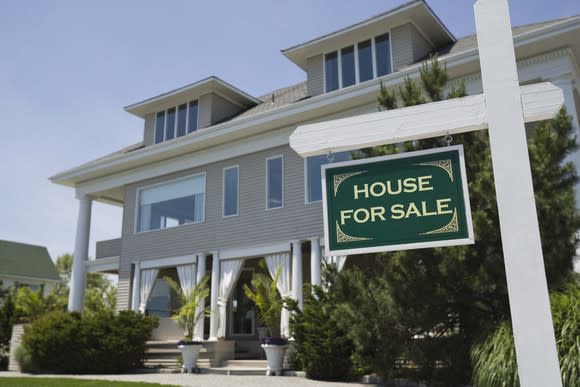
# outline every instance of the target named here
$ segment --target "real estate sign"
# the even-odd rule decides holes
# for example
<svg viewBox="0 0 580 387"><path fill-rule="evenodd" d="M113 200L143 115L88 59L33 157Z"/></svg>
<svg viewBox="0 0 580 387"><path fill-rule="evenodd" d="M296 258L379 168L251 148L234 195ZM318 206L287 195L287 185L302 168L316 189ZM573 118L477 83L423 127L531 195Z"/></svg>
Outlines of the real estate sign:
<svg viewBox="0 0 580 387"><path fill-rule="evenodd" d="M322 170L325 243L326 255L340 255L468 244L474 243L470 209L463 153L463 147L459 145L436 149L398 154L390 156L324 165Z"/></svg>

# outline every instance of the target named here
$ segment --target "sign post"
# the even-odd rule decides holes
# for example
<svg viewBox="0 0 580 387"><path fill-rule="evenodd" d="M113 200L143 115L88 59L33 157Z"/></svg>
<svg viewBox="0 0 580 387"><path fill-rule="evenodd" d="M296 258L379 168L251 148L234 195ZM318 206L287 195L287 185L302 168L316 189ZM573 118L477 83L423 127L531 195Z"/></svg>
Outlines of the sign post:
<svg viewBox="0 0 580 387"><path fill-rule="evenodd" d="M445 135L489 128L489 132L509 297L519 373L521 385L528 387L562 387L552 321L538 225L524 123L553 118L562 106L564 101L562 90L549 83L519 87L507 0L477 0L474 7L484 93L463 98L301 126L290 136L290 146L303 157Z"/></svg>
<svg viewBox="0 0 580 387"><path fill-rule="evenodd" d="M374 252L457 245L474 243L463 151L463 146L448 147L324 165L322 175L325 240L326 256L361 254Z"/></svg>
<svg viewBox="0 0 580 387"><path fill-rule="evenodd" d="M520 381L522 386L546 386L557 387L562 385L556 347L540 238L524 122L522 116L521 98L507 0L478 0L474 6L484 94L486 98L490 142L506 275Z"/></svg>

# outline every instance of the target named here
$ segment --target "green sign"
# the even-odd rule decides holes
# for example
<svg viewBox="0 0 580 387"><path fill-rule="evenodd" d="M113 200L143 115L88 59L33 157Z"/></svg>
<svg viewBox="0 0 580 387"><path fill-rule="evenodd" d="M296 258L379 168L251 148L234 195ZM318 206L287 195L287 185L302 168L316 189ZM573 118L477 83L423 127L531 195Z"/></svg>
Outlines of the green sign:
<svg viewBox="0 0 580 387"><path fill-rule="evenodd" d="M463 153L464 148L460 145L383 157L324 165L322 170L325 244L326 255L340 255L469 244L474 243L468 192Z"/></svg>

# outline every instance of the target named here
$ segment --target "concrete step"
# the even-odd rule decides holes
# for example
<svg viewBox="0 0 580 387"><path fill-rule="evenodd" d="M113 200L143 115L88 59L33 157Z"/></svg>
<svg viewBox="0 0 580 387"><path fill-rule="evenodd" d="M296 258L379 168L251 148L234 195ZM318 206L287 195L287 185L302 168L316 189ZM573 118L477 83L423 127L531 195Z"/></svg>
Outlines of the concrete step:
<svg viewBox="0 0 580 387"><path fill-rule="evenodd" d="M239 368L257 368L266 369L267 367L267 361L265 360L253 360L245 359L241 360L235 359L237 360L228 360L224 361L224 367Z"/></svg>
<svg viewBox="0 0 580 387"><path fill-rule="evenodd" d="M266 369L258 368L235 368L225 367L205 368L201 367L201 373L206 374L229 375L266 375Z"/></svg>

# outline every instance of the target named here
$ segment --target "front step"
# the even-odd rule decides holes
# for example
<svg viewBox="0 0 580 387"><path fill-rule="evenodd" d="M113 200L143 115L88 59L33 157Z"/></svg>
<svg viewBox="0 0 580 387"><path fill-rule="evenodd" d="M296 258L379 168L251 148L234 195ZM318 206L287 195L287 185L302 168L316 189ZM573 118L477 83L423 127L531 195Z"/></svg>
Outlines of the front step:
<svg viewBox="0 0 580 387"><path fill-rule="evenodd" d="M225 362L224 367L211 367L206 369L202 366L202 373L214 374L229 375L265 375L267 368L267 360L229 360Z"/></svg>
<svg viewBox="0 0 580 387"><path fill-rule="evenodd" d="M181 352L177 345L177 341L150 341L146 343L147 347L144 359L144 366L147 368L154 368L172 370L179 370L181 367L178 360L181 356ZM199 354L198 363L198 367L210 367L209 355L204 347Z"/></svg>

